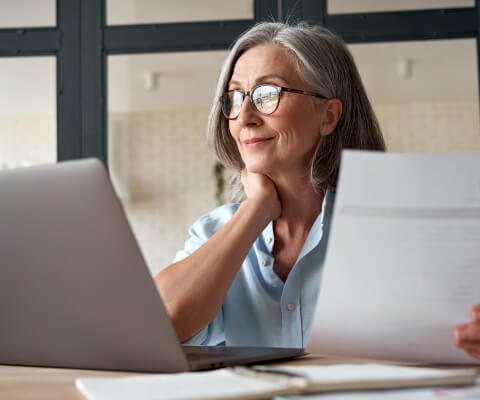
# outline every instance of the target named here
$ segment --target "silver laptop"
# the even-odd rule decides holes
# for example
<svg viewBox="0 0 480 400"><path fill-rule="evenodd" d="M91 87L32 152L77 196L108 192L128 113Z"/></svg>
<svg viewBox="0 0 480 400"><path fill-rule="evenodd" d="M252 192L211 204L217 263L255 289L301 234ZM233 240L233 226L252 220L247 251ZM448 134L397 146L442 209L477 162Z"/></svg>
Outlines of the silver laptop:
<svg viewBox="0 0 480 400"><path fill-rule="evenodd" d="M99 160L89 159L59 163L54 165L0 171L0 364L137 371L170 372L207 369L237 364L247 364L295 357L303 354L303 349L217 346L181 346L127 221L121 204L115 194L103 164Z"/></svg>

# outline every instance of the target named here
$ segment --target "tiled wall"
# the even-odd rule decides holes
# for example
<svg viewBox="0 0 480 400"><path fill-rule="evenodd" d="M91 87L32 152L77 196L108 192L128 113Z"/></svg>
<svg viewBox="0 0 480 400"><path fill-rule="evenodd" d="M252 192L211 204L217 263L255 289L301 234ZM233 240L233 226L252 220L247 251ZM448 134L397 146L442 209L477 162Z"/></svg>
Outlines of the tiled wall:
<svg viewBox="0 0 480 400"><path fill-rule="evenodd" d="M403 104L381 105L375 106L375 110L384 134L389 151L396 152L436 152L459 151L480 151L479 107L476 102L458 102L454 103L416 104Z"/></svg>
<svg viewBox="0 0 480 400"><path fill-rule="evenodd" d="M126 210L150 269L153 274L169 264L188 236L187 229L196 219L216 206L215 195L215 181L213 173L215 158L206 143L206 125L208 112L203 111L158 113L154 112L122 113L110 113L109 151L110 169L117 191L122 198Z"/></svg>
<svg viewBox="0 0 480 400"><path fill-rule="evenodd" d="M205 130L208 111L192 111L188 112L166 112L110 113L109 118L109 151L110 169L115 186L122 200L149 267L153 275L169 264L188 236L187 229L196 219L216 206L213 170L215 158L206 145ZM398 152L447 151L480 151L480 136L478 106L476 102L453 103L377 105L375 108L390 151ZM0 168L22 165L24 160L32 164L55 159L55 118L38 118L21 120L0 118Z"/></svg>
<svg viewBox="0 0 480 400"><path fill-rule="evenodd" d="M14 117L0 116L0 169L14 168L39 164L52 163L57 159L56 118L53 114L50 116L16 116Z"/></svg>

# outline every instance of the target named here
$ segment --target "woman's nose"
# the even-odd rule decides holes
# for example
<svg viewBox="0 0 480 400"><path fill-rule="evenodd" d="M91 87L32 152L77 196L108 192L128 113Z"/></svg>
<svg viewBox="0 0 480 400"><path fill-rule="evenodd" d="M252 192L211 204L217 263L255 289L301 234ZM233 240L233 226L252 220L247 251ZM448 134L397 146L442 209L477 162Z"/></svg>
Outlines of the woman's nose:
<svg viewBox="0 0 480 400"><path fill-rule="evenodd" d="M249 95L245 95L239 115L237 118L237 122L243 127L254 125L258 125L258 124L261 119L253 104L251 104Z"/></svg>

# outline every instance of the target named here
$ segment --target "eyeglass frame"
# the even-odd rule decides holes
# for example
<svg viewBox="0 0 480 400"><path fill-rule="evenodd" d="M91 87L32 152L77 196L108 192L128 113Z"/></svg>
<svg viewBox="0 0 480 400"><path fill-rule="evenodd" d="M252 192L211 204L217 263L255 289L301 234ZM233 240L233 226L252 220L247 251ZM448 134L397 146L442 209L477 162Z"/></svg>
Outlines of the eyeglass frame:
<svg viewBox="0 0 480 400"><path fill-rule="evenodd" d="M273 114L277 110L280 103L280 99L283 92L288 92L306 95L323 99L328 99L328 97L315 93L308 91L290 88L285 87L271 84L259 84L249 91L243 91L236 89L231 90L227 90L219 99L221 106L222 113L227 120L236 120L240 114L241 106L238 115L232 118L226 115L223 106L223 100L226 95L231 92L236 92L240 93L243 97L241 103L242 107L246 96L248 95L250 103L258 113L268 116ZM251 95L253 92L263 86L267 86L272 87L278 90L278 100L276 105L273 111L269 113L264 113L259 110L255 104L252 96Z"/></svg>

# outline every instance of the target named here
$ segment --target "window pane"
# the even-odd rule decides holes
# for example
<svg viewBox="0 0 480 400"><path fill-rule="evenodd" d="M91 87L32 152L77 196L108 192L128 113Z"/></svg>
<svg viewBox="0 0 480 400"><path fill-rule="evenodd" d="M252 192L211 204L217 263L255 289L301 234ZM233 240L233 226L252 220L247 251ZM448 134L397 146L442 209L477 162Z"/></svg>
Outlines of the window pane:
<svg viewBox="0 0 480 400"><path fill-rule="evenodd" d="M400 11L426 9L449 8L474 7L474 0L403 0L401 1L395 0L328 0L327 4L328 14L351 13L378 12L389 11Z"/></svg>
<svg viewBox="0 0 480 400"><path fill-rule="evenodd" d="M348 46L353 54L366 88L375 110L387 142L388 151L396 152L434 152L457 151L480 151L479 115L476 55L475 39L453 40L362 44Z"/></svg>
<svg viewBox="0 0 480 400"><path fill-rule="evenodd" d="M177 251L183 248L189 226L200 216L216 207L216 181L214 175L215 157L206 144L206 127L208 115L221 65L227 53L223 51L112 56L108 60L109 161L110 171L116 190L123 203L152 275L171 263Z"/></svg>
<svg viewBox="0 0 480 400"><path fill-rule="evenodd" d="M0 0L0 28L25 27L37 27L56 26L56 0Z"/></svg>
<svg viewBox="0 0 480 400"><path fill-rule="evenodd" d="M156 0L126 0L122 1L114 0L107 0L107 24L111 25L134 24L178 22L205 21L247 19L253 19L253 0L164 0L160 1Z"/></svg>
<svg viewBox="0 0 480 400"><path fill-rule="evenodd" d="M56 64L55 57L26 57L24 58L0 58L0 169L12 168L56 162L57 157L56 124Z"/></svg>

